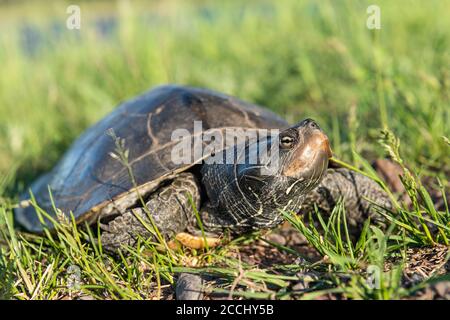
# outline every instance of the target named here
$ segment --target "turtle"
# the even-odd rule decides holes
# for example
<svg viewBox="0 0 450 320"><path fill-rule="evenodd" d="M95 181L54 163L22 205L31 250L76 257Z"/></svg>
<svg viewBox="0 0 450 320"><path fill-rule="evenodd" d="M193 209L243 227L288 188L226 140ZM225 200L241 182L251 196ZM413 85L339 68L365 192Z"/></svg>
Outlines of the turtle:
<svg viewBox="0 0 450 320"><path fill-rule="evenodd" d="M219 239L224 233L233 236L260 229L271 229L283 222L283 211L302 212L302 208L310 208L315 205L325 212L330 212L337 199L344 197L356 225L367 218L371 207L366 198L388 203L387 197L376 183L364 176L343 168L331 168L329 164L332 153L328 137L315 121L309 118L292 125L268 109L213 90L177 85L163 85L150 90L133 99L123 102L108 115L85 131L72 145L52 170L38 178L20 198L21 204L15 211L14 217L19 226L29 232L39 233L54 227L53 223L62 217L73 217L77 223L100 224L102 246L109 251L118 251L125 245L135 245L140 237L146 238L160 236L177 243L196 248L220 243ZM207 240L199 231L199 220ZM48 216L39 215L37 211L46 212Z"/></svg>

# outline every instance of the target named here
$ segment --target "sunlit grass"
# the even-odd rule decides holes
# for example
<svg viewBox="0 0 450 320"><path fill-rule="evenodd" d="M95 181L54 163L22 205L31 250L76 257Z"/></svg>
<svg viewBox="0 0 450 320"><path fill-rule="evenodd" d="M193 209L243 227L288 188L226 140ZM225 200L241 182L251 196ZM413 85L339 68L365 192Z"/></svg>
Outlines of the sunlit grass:
<svg viewBox="0 0 450 320"><path fill-rule="evenodd" d="M378 1L382 16L382 30L373 32L365 27L367 1L286 1L220 2L185 1L173 2L122 2L112 5L82 3L82 30L71 31L64 28L66 3L57 1L46 7L34 2L0 10L0 59L2 68L0 83L0 298L35 299L73 298L84 295L100 299L142 299L159 298L171 287L178 271L209 272L225 281L214 290L227 295L248 298L311 299L329 293L356 299L383 299L407 297L416 289L401 287L402 262L389 270L383 270L386 260L412 246L448 245L450 234L450 217L447 200L450 168L450 94L450 21L446 15L450 10L450 1ZM316 118L331 139L334 153L343 165L361 172L380 184L390 195L395 205L392 211L378 210L390 226L385 233L368 222L359 241L351 242L345 227L345 210L339 204L327 221L312 212L316 224L306 224L306 218L286 214L286 218L324 258L318 263L273 266L270 270L246 264L229 256L229 252L259 238L259 234L245 236L219 248L206 250L168 249L160 236L157 242L143 239L117 257L106 254L97 238L100 230L74 226L73 221L55 221L58 230L40 236L18 233L14 228L11 211L17 204L18 196L38 175L51 168L80 133L123 101L158 84L178 83L215 89L270 108L292 122L308 117ZM376 174L368 161L389 155L403 170L402 181L412 205L402 204ZM301 270L317 271L321 276L305 291L292 290L292 284L302 280ZM367 286L367 268L371 264L381 269L380 289ZM69 266L80 267L82 285L76 289L68 286ZM443 208L437 209L431 187L442 194ZM272 243L278 249L296 255L295 250ZM431 177L432 184L423 184L423 177ZM30 44L31 33L41 40ZM104 33L99 25L108 25Z"/></svg>

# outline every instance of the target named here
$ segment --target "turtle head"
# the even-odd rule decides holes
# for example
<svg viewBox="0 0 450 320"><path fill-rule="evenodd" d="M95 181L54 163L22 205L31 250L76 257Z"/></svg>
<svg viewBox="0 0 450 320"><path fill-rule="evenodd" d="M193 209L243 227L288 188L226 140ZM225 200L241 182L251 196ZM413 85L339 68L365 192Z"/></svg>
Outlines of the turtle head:
<svg viewBox="0 0 450 320"><path fill-rule="evenodd" d="M259 166L243 164L239 166L237 171L240 194L246 197L248 203L256 209L251 220L254 228L273 227L282 222L282 211L291 211L298 212L307 194L319 185L328 167L328 162L332 155L328 137L313 119L306 119L297 124L284 130L269 140L272 151L274 146L278 149L276 165L270 170L266 170L267 164L263 163ZM270 158L272 162L274 158Z"/></svg>
<svg viewBox="0 0 450 320"><path fill-rule="evenodd" d="M307 181L312 185L316 185L323 175L328 165L328 161L332 154L328 138L315 121L311 119L305 119L296 125L281 132L279 136L279 152L280 164L279 173L283 176L299 180Z"/></svg>
<svg viewBox="0 0 450 320"><path fill-rule="evenodd" d="M238 233L251 229L272 228L279 224L283 221L282 211L299 211L304 200L309 192L318 186L327 169L329 159L332 155L328 138L314 120L306 119L296 125L256 142L261 146L265 145L264 150L270 150L270 156L260 158L257 164L250 161L238 161L234 164L220 165L205 165L202 170L204 182L211 205L222 221L226 221L229 228ZM252 152L261 148L252 148L253 144L248 144L246 152L242 153L246 160L251 159Z"/></svg>

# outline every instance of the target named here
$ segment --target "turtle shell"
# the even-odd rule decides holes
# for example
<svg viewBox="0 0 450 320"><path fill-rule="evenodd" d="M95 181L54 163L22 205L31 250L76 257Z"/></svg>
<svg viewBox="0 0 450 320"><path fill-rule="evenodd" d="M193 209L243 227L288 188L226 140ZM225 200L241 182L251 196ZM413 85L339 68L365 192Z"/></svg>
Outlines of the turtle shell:
<svg viewBox="0 0 450 320"><path fill-rule="evenodd" d="M194 164L174 164L171 159L171 151L174 144L172 133L175 129L184 128L194 135L194 121L201 121L203 130L223 130L228 127L261 128L283 128L287 126L286 121L264 108L241 101L236 98L205 89L177 86L160 86L132 100L123 103L107 116L85 131L72 145L53 170L37 179L30 187L31 191L22 196L22 200L30 199L32 194L36 205L53 218L57 215L55 207L68 216L72 213L77 222L86 221L90 223L94 221L101 215L124 210L136 203L138 199L137 188L140 194L149 194L163 182L190 167ZM15 220L28 231L40 232L43 228L34 204L15 209ZM111 155L116 148L114 139L107 133L112 129L116 136L125 141L125 147L128 151L128 163L131 167L135 182L131 178L126 166ZM51 220L44 218L47 226L51 227Z"/></svg>

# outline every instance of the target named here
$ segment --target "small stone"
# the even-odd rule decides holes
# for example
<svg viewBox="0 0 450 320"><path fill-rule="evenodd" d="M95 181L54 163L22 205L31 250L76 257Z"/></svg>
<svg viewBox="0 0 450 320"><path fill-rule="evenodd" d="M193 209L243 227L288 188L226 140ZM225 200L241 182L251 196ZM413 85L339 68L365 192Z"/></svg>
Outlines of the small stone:
<svg viewBox="0 0 450 320"><path fill-rule="evenodd" d="M290 236L290 241L289 241L291 245L298 245L307 244L307 240L306 239L303 235L298 232L293 232Z"/></svg>
<svg viewBox="0 0 450 320"><path fill-rule="evenodd" d="M78 297L78 300L88 300L88 301L92 300L96 300L93 296L89 295L82 295Z"/></svg>
<svg viewBox="0 0 450 320"><path fill-rule="evenodd" d="M441 281L443 282L439 282L433 285L435 291L441 298L448 299L450 295L450 281Z"/></svg>
<svg viewBox="0 0 450 320"><path fill-rule="evenodd" d="M413 284L417 284L424 280L424 277L423 276L416 272L417 273L413 273L410 279L410 282Z"/></svg>
<svg viewBox="0 0 450 320"><path fill-rule="evenodd" d="M313 272L300 272L296 275L301 279L291 288L295 291L302 291L307 289L310 288L311 283L317 281L319 278L317 274Z"/></svg>
<svg viewBox="0 0 450 320"><path fill-rule="evenodd" d="M177 279L176 288L176 296L177 300L203 300L203 292L204 280L200 275L188 273L181 273Z"/></svg>
<svg viewBox="0 0 450 320"><path fill-rule="evenodd" d="M305 258L301 257L297 257L294 262L296 264L300 266L307 265L308 263L308 262Z"/></svg>
<svg viewBox="0 0 450 320"><path fill-rule="evenodd" d="M276 233L271 233L265 237L267 240L279 245L283 245L282 246L286 245L286 239L282 236Z"/></svg>
<svg viewBox="0 0 450 320"><path fill-rule="evenodd" d="M307 289L308 288L304 282L302 281L300 281L296 283L292 288L293 291L303 291Z"/></svg>
<svg viewBox="0 0 450 320"><path fill-rule="evenodd" d="M199 261L198 258L194 257L190 259L190 266L193 267L197 266Z"/></svg>

